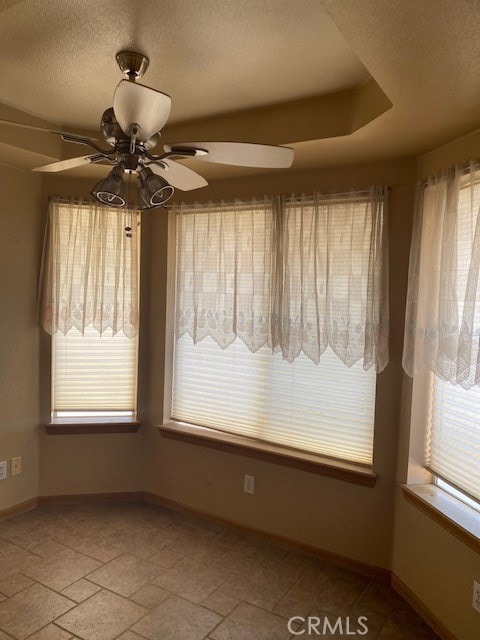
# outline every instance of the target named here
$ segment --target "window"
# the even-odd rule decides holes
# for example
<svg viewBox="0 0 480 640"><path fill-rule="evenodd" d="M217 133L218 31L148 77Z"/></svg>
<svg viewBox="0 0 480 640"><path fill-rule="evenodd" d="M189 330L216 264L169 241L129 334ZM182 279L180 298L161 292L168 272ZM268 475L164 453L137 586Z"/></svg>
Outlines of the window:
<svg viewBox="0 0 480 640"><path fill-rule="evenodd" d="M376 375L375 358L365 347L379 337L366 334L373 325L385 339L385 291L379 294L385 273L385 226L383 222L384 193L379 194L372 209L369 192L328 198L256 202L249 204L183 207L176 210L177 228L176 268L176 338L174 347L171 416L172 420L320 456L372 467ZM375 354L385 366L385 352ZM372 292L371 308L367 303L367 291Z"/></svg>
<svg viewBox="0 0 480 640"><path fill-rule="evenodd" d="M117 210L84 202L52 202L49 211L48 242L44 254L41 311L42 324L52 335L52 422L83 423L116 422L136 421L138 334L139 252L140 230L137 214L130 210Z"/></svg>
<svg viewBox="0 0 480 640"><path fill-rule="evenodd" d="M454 168L430 179L418 189L416 214L410 266L404 363L407 373L414 376L412 423L411 458L433 475L424 477L424 482L432 478L435 485L470 506L480 508L480 363L479 358L480 312L479 266L480 248L480 173L477 165L473 164L467 169Z"/></svg>
<svg viewBox="0 0 480 640"><path fill-rule="evenodd" d="M83 334L78 329L72 328L65 336L59 332L54 335L52 341L52 419L66 421L107 419L112 420L135 419L136 409L137 354L138 338L129 338L120 333L113 334L111 328L101 335L90 325Z"/></svg>
<svg viewBox="0 0 480 640"><path fill-rule="evenodd" d="M432 407L427 436L427 450L426 465L438 479L443 480L464 494L464 501L469 503L468 498L476 500L480 509L480 387L468 389L442 380L434 375ZM438 486L445 489L445 483L439 482Z"/></svg>

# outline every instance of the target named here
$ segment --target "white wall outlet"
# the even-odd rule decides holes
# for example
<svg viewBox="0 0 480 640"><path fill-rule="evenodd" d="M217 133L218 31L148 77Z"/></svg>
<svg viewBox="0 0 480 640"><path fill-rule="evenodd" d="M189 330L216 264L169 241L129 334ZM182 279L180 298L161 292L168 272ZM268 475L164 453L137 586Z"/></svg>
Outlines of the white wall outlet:
<svg viewBox="0 0 480 640"><path fill-rule="evenodd" d="M11 475L13 476L21 474L22 468L22 461L21 457L16 457L11 459Z"/></svg>
<svg viewBox="0 0 480 640"><path fill-rule="evenodd" d="M1 462L0 463L0 480L2 480L6 479L8 474L7 461L3 461Z"/></svg>
<svg viewBox="0 0 480 640"><path fill-rule="evenodd" d="M480 612L480 583L476 581L474 581L473 590L473 607L479 614Z"/></svg>
<svg viewBox="0 0 480 640"><path fill-rule="evenodd" d="M255 477L251 475L245 474L244 479L244 492L253 495L255 491Z"/></svg>

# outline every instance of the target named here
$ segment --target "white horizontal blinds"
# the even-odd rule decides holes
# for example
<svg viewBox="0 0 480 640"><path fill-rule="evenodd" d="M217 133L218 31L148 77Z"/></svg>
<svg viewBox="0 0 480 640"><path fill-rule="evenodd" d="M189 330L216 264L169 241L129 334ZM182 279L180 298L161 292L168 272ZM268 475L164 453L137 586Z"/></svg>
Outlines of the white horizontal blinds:
<svg viewBox="0 0 480 640"><path fill-rule="evenodd" d="M374 368L364 371L360 362L349 368L345 366L330 348L326 349L318 366L302 353L291 363L283 359L281 353L273 353L266 345L253 354L239 339L223 350L209 337L194 345L192 338L186 334L176 342L173 393L173 419L178 420L301 450L368 465L372 463L375 388L376 375Z"/></svg>
<svg viewBox="0 0 480 640"><path fill-rule="evenodd" d="M372 365L385 366L389 350L375 347L388 336L388 318L379 311L387 298L379 299L385 272L382 268L384 232L382 213L383 195L365 194L280 200L182 209L177 213L177 258L176 331L172 416L176 420L213 428L335 458L371 465L372 461L376 371Z"/></svg>
<svg viewBox="0 0 480 640"><path fill-rule="evenodd" d="M90 325L83 334L74 327L65 336L58 331L53 337L53 365L52 369L53 409L54 413L65 412L100 412L113 413L121 411L135 412L136 402L136 371L138 339L126 337L123 333L112 334L112 329L107 330L101 335Z"/></svg>
<svg viewBox="0 0 480 640"><path fill-rule="evenodd" d="M117 210L86 202L52 202L50 208L50 233L43 315L52 334L52 417L71 417L72 413L88 417L114 415L134 415L136 408L140 230L137 212L130 210Z"/></svg>
<svg viewBox="0 0 480 640"><path fill-rule="evenodd" d="M427 465L436 474L475 499L480 500L480 386L472 386L468 389L434 375L433 400L427 454ZM471 301L471 294L467 291L469 287L469 273L474 256L473 247L477 230L480 201L480 184L470 182L460 189L458 199L458 214L456 224L456 241L453 249L454 261L452 272L453 282L448 300L443 300L443 304L449 303L460 320L465 317L468 305L472 308L471 326L475 330L473 339L478 344L480 321L480 304ZM476 298L480 295L480 290L477 289Z"/></svg>
<svg viewBox="0 0 480 640"><path fill-rule="evenodd" d="M450 382L446 382L435 376L431 425L428 454L428 466L433 472L470 496L480 501L480 387L473 387L467 390L458 385L454 385Z"/></svg>

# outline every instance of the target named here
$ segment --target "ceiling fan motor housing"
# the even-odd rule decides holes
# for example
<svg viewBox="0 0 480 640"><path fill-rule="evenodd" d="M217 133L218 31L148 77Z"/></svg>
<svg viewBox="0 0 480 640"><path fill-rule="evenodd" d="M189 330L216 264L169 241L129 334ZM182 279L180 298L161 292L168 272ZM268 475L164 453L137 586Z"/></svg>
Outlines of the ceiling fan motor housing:
<svg viewBox="0 0 480 640"><path fill-rule="evenodd" d="M115 148L117 160L123 162L125 171L129 173L137 171L140 159L144 157L145 152L155 147L160 139L160 134L156 133L148 140L144 142L137 142L135 145L135 152L130 154L130 138L123 132L116 119L113 108L109 108L102 114L101 125L101 130L108 144Z"/></svg>

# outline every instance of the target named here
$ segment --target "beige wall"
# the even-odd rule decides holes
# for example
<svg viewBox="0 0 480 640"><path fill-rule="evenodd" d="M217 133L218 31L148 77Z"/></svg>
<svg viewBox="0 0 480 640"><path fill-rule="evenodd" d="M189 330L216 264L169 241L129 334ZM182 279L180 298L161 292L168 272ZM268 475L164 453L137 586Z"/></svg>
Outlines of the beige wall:
<svg viewBox="0 0 480 640"><path fill-rule="evenodd" d="M40 244L40 219L39 210L41 187L40 177L19 169L0 166L0 330L0 450L0 461L8 460L9 478L0 482L0 511L37 496L39 459L38 451L39 393L39 371L38 367L39 331L35 318L35 310ZM21 455L23 468L20 476L10 477L10 459Z"/></svg>
<svg viewBox="0 0 480 640"><path fill-rule="evenodd" d="M144 428L137 435L48 436L40 429L40 487L37 492L37 422L49 419L49 337L40 331L40 409L37 402L38 373L32 362L37 362L39 333L33 315L41 237L40 220L50 195L86 196L94 179L80 180L66 176L44 176L41 205L38 178L17 170L0 168L0 200L6 236L0 276L2 321L16 338L2 347L2 399L4 406L0 418L0 458L25 455L24 474L0 484L0 499L5 507L36 495L148 490L176 501L377 566L392 567L396 574L460 640L472 640L479 621L471 606L472 579L480 577L479 558L467 547L405 500L396 489L396 480L404 478L407 452L409 384L404 384L403 427L399 435L402 381L401 356L405 297L414 184L417 177L478 154L480 134L474 134L415 161L408 159L303 172L288 172L221 181L200 192L182 195L201 200L247 198L264 194L340 190L387 183L390 187L390 278L391 356L389 367L378 377L376 419L375 468L379 476L375 488L366 488L240 456L162 438L155 427L162 422L165 348L165 300L167 252L167 218L161 211L143 215L142 270L142 326L139 407ZM256 495L248 496L242 492L243 473L256 475ZM25 206L12 205L11 184L16 184ZM15 219L5 216L10 209L16 211Z"/></svg>
<svg viewBox="0 0 480 640"><path fill-rule="evenodd" d="M433 520L404 499L401 491L397 488L392 570L407 586L459 640L477 640L480 636L480 615L472 609L473 580L480 581L480 556ZM480 133L476 132L442 147L417 159L417 178L421 178L458 163L462 164L469 160L480 156ZM409 417L411 397L411 381L405 376L403 389L402 424L399 447L398 481L406 482L409 434Z"/></svg>
<svg viewBox="0 0 480 640"><path fill-rule="evenodd" d="M161 423L164 350L167 223L161 213L152 213L151 253L150 378L146 446L148 478L148 490L179 502L377 566L390 567L395 473L397 454L397 424L400 405L401 369L404 305L414 178L414 161L405 160L303 172L288 172L220 182L192 196L204 200L231 199L280 193L344 190L348 188L364 188L374 184L388 184L391 188L390 200L391 322L391 362L378 379L376 416L375 469L379 476L375 488L367 488L261 461L162 438L155 427ZM243 476L245 472L256 476L256 494L250 497L243 493Z"/></svg>
<svg viewBox="0 0 480 640"><path fill-rule="evenodd" d="M143 431L136 434L47 435L43 427L40 430L40 495L58 495L139 491L144 489L143 464ZM89 198L89 190L97 179L78 180L65 175L43 176L42 219L44 223L49 196ZM49 421L50 403L50 337L42 329L40 334L41 344L40 368L41 374L41 400L40 405L41 425ZM144 404L142 393L144 386L144 369L140 370L139 398L140 406ZM142 337L140 349L144 356L146 348L147 328L142 325ZM142 309L142 318L147 318L149 314ZM147 288L148 273L143 274ZM148 259L148 243L144 257ZM145 304L149 296L144 296ZM145 363L145 356L140 360Z"/></svg>

